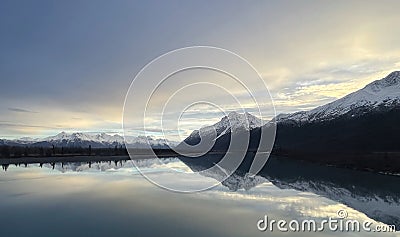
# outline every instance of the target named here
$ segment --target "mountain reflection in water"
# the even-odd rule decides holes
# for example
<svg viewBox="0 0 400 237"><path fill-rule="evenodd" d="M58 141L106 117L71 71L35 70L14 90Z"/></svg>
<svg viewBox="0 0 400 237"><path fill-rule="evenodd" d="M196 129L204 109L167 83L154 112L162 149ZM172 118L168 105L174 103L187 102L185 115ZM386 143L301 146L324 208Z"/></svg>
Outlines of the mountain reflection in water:
<svg viewBox="0 0 400 237"><path fill-rule="evenodd" d="M257 220L267 213L277 219L301 219L309 217L322 218L329 216L335 217L336 210L346 208L352 218L361 220L370 218L375 221L400 226L400 192L398 185L400 177L328 167L324 167L311 164L270 158L266 167L256 176L249 176L245 172L237 171L219 186L206 192L187 195L172 193L153 186L140 176L130 161L89 163L44 164L42 168L37 165L29 165L25 168L10 166L7 171L0 174L0 191L2 215L0 223L11 228L3 233L9 236L22 236L32 232L31 236L45 236L46 230L40 226L49 226L49 232L61 236L85 236L89 235L104 236L114 235L171 236L177 231L181 233L174 236L229 236L241 236L245 235L260 236L267 235L255 229ZM205 169L209 165L175 158L164 159L168 166L187 171L196 171ZM143 160L141 166L159 173L174 182L173 174L153 165L151 160ZM214 173L202 173L196 182L209 182L210 178L219 180L224 177ZM356 236L377 236L377 233L351 233ZM335 232L315 233L315 236L335 236ZM382 236L396 236L395 233L382 233ZM16 227L20 224L26 226L27 231ZM156 223L160 229L158 233L153 227ZM311 236L310 232L298 235L303 236ZM285 234L274 232L272 236ZM226 225L233 226L227 230Z"/></svg>
<svg viewBox="0 0 400 237"><path fill-rule="evenodd" d="M240 170L242 166L231 176L224 180L224 175L219 176L214 174L209 174L209 176L220 180L224 186L226 186L233 191L243 188L247 190L261 183L270 182L277 187L283 189L293 189L306 192L310 192L344 204L361 212L373 219L392 225L400 226L400 187L399 189L400 176L387 175L368 172L357 171L348 169L324 166L286 159L274 157L270 157L267 164L257 176L253 177ZM216 162L212 158L202 160L186 158L183 162L197 172L208 168Z"/></svg>

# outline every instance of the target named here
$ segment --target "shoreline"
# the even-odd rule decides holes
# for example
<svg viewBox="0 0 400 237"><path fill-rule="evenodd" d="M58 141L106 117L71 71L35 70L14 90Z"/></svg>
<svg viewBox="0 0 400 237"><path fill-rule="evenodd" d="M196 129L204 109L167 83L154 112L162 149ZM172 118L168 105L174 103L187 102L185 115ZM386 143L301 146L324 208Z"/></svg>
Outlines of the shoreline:
<svg viewBox="0 0 400 237"><path fill-rule="evenodd" d="M129 155L117 155L113 156L105 155L92 156L86 155L73 155L69 156L63 156L31 157L6 158L0 158L0 165L22 165L29 164L62 163L85 162L92 162L121 161L132 160ZM160 158L164 158L177 156L169 153L167 154L157 154L156 156L152 154L135 154L133 158L139 160L148 159L152 159L157 157Z"/></svg>
<svg viewBox="0 0 400 237"><path fill-rule="evenodd" d="M360 157L360 154L343 156L343 154L319 155L314 154L302 155L272 153L271 156L272 156L278 159L284 159L320 165L359 171L370 172L385 175L400 176L399 170L395 168L396 164L393 160L394 157L386 162L382 162L382 155L379 153L372 156L371 154L365 155ZM0 158L0 165L4 166L15 165L42 164L64 163L85 162L89 163L104 162L115 162L133 160L141 160L158 158L179 157L182 155L169 151L163 152L156 152L156 154L146 153L141 153L135 154L132 158L128 155L91 155L93 156L85 155L55 156L36 156L26 157L4 158ZM220 155L224 152L217 151L206 154L209 155ZM397 153L395 160L398 161ZM392 166L386 164L390 162ZM332 159L332 157L336 157L336 159Z"/></svg>

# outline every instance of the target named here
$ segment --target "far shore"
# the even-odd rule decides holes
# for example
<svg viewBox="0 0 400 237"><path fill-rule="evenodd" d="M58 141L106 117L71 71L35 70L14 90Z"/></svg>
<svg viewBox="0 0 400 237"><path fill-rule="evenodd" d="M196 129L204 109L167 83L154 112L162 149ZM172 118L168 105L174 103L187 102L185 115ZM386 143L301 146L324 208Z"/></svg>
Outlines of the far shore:
<svg viewBox="0 0 400 237"><path fill-rule="evenodd" d="M118 162L120 161L131 160L130 156L126 155L114 156L97 156L80 155L76 156L59 156L37 157L28 157L8 158L4 158L0 159L0 165L17 165L34 164L57 163L62 163L85 162L99 162L114 161ZM137 160L157 158L155 155L147 154L138 154L132 156L132 159L139 159ZM172 154L158 154L157 157L160 158L172 157Z"/></svg>
<svg viewBox="0 0 400 237"><path fill-rule="evenodd" d="M392 174L398 175L400 172L400 152L385 152L363 153L323 153L325 154L315 153L285 152L276 152L271 155L279 159L288 159L317 164L323 166L334 166L340 168L344 168L377 173ZM44 164L67 163L81 162L85 163L108 162L117 162L131 160L139 160L159 158L183 157L172 150L159 149L152 152L144 150L137 150L131 157L127 154L115 155L72 155L40 156L28 156L5 158L0 158L0 165L6 168L10 165L25 166L29 164ZM220 151L213 151L206 154L208 155L222 155L226 153Z"/></svg>

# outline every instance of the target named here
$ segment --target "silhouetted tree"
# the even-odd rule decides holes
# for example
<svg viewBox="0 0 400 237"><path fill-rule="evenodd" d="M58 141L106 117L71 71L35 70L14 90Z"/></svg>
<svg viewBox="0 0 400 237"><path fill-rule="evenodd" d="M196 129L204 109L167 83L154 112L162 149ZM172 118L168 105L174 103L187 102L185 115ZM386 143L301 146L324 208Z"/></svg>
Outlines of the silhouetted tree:
<svg viewBox="0 0 400 237"><path fill-rule="evenodd" d="M10 150L8 146L3 146L2 149L2 157L7 158L11 157L10 156Z"/></svg>
<svg viewBox="0 0 400 237"><path fill-rule="evenodd" d="M21 157L22 153L20 148L18 147L14 147L13 151L14 149L14 157Z"/></svg>
<svg viewBox="0 0 400 237"><path fill-rule="evenodd" d="M29 156L29 149L26 145L24 151L24 155L25 157Z"/></svg>
<svg viewBox="0 0 400 237"><path fill-rule="evenodd" d="M43 147L39 147L39 155L43 157L45 154L44 148Z"/></svg>
<svg viewBox="0 0 400 237"><path fill-rule="evenodd" d="M48 148L49 149L45 149L45 154L47 157L51 157L52 155L52 149Z"/></svg>
<svg viewBox="0 0 400 237"><path fill-rule="evenodd" d="M3 164L2 167L4 171L8 171L7 170L9 166L9 164Z"/></svg>
<svg viewBox="0 0 400 237"><path fill-rule="evenodd" d="M52 146L52 151L54 157L56 153L56 152L54 144Z"/></svg>
<svg viewBox="0 0 400 237"><path fill-rule="evenodd" d="M119 151L119 155L123 155L125 151L124 147L121 145L120 144Z"/></svg>

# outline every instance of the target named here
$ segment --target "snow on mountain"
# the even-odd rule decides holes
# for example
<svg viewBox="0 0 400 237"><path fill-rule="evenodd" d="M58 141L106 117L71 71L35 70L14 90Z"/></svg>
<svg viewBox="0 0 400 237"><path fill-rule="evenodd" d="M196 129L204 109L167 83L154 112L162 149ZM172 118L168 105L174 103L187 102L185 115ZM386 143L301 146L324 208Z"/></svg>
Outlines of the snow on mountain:
<svg viewBox="0 0 400 237"><path fill-rule="evenodd" d="M124 140L122 136L118 135L109 135L105 133L96 134L84 133L72 133L70 134L63 132L60 133L54 136L47 137L43 139L39 140L42 141L52 142L57 141L68 140L72 141L77 140L88 141L104 143L114 143L114 142L122 144Z"/></svg>
<svg viewBox="0 0 400 237"><path fill-rule="evenodd" d="M127 145L128 144L132 146L129 147L138 147L139 145L143 146L145 144L149 144L154 148L164 148L168 146L171 147L175 147L178 143L178 142L165 139L157 138L158 139L148 136L136 136L138 137L131 136L127 136L125 137Z"/></svg>
<svg viewBox="0 0 400 237"><path fill-rule="evenodd" d="M117 134L111 135L104 133L92 134L94 133L84 133L80 132L76 133L70 133L62 132L54 136L51 136L43 138L32 138L26 137L9 141L6 140L4 143L8 144L33 145L38 144L42 144L46 145L46 143L50 144L66 146L92 145L92 147L105 147L125 144L124 137ZM167 148L167 146L175 146L178 142L170 141L163 139L158 139L148 136L137 136L139 137L131 136L125 137L127 144L132 145L129 147L136 148L146 148L148 144L156 148Z"/></svg>
<svg viewBox="0 0 400 237"><path fill-rule="evenodd" d="M239 129L244 129L249 130L258 127L262 126L264 123L262 120L254 116L247 112L242 114L235 112L230 112L228 115L223 117L220 121L213 125L203 127L198 130L194 130L189 137L196 137L200 134L203 136L208 136L214 134L214 131L216 131L217 137L224 135L226 132L230 131L234 132Z"/></svg>
<svg viewBox="0 0 400 237"><path fill-rule="evenodd" d="M21 137L21 138L13 140L13 142L19 143L22 144L28 144L39 141L41 139L36 138L26 137Z"/></svg>
<svg viewBox="0 0 400 237"><path fill-rule="evenodd" d="M369 84L363 88L344 97L335 101L308 111L302 111L291 114L281 114L276 117L276 122L286 122L290 121L303 123L330 120L353 111L357 111L357 109L363 109L372 110L381 107L392 107L400 104L400 71L396 71L391 73L386 77L380 80L377 80Z"/></svg>

